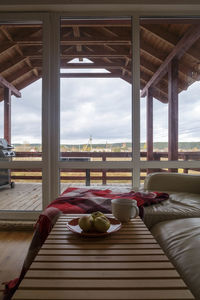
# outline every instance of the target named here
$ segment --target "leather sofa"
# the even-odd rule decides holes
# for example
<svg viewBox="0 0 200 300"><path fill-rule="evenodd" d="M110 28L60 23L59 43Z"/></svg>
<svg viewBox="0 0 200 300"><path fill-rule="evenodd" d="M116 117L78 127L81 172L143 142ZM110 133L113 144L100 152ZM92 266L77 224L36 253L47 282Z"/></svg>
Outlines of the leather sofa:
<svg viewBox="0 0 200 300"><path fill-rule="evenodd" d="M200 176L187 174L169 173L152 173L147 176L144 183L144 189L147 191L161 191L169 193L169 199L153 206L145 207L144 212L144 221L164 251L176 268L179 273L194 295L196 299L200 300Z"/></svg>

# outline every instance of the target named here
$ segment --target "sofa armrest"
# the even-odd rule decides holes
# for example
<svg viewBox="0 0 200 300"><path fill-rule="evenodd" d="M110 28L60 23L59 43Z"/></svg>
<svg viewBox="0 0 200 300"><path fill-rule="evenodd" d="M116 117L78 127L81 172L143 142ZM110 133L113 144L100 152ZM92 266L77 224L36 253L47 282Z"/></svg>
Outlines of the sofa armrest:
<svg viewBox="0 0 200 300"><path fill-rule="evenodd" d="M144 189L146 190L163 191L184 192L191 193L200 194L200 176L198 175L187 174L173 173L152 173L146 176L144 183Z"/></svg>

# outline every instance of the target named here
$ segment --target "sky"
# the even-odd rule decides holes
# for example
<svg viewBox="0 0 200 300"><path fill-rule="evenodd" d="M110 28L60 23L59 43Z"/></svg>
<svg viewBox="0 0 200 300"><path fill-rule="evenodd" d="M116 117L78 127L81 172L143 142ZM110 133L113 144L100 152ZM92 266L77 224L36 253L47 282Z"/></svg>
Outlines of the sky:
<svg viewBox="0 0 200 300"><path fill-rule="evenodd" d="M118 78L80 79L61 79L61 144L83 144L87 143L91 135L93 144L98 143L131 142L131 85L123 80ZM22 98L16 98L12 95L12 143L41 143L41 87L42 81L40 80L22 90ZM190 141L200 141L200 83L196 82L186 91L179 94L179 142ZM167 141L168 135L167 131L168 106L154 99L154 142L158 142ZM146 142L146 98L141 98L141 142ZM3 137L3 101L0 104L0 136Z"/></svg>

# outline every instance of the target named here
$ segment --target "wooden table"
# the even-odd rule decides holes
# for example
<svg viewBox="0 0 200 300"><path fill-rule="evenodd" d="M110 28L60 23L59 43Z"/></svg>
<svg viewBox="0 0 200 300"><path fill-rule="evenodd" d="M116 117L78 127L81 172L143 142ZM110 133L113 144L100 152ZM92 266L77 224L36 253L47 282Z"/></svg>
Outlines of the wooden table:
<svg viewBox="0 0 200 300"><path fill-rule="evenodd" d="M66 224L72 217L72 215L62 215L58 220L52 231L31 266L15 295L12 299L86 299L96 299L100 300L113 299L119 299L123 300L132 299L195 299L184 283L175 269L142 221L138 218L125 225L117 232L106 237L96 238L86 238L78 236L66 229Z"/></svg>

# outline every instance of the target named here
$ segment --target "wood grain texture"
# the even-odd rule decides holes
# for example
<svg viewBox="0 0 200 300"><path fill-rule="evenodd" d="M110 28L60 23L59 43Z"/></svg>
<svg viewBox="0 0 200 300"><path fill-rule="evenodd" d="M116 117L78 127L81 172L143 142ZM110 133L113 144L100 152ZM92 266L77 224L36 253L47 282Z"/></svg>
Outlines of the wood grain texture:
<svg viewBox="0 0 200 300"><path fill-rule="evenodd" d="M42 210L42 184L40 183L30 183L26 182L26 183L15 182L15 188L13 189L8 188L2 189L1 188L0 210L16 210L14 211L21 210L34 210L32 211ZM62 192L70 185L63 183L62 182L61 187L61 192Z"/></svg>
<svg viewBox="0 0 200 300"><path fill-rule="evenodd" d="M7 282L19 276L26 255L32 236L32 232L28 232L18 231L14 232L8 231L0 231L0 300L2 296L4 288L4 282Z"/></svg>
<svg viewBox="0 0 200 300"><path fill-rule="evenodd" d="M13 299L69 299L91 299L106 300L110 299L114 300L143 299L150 299L154 300L159 299L195 299L186 286L173 266L144 224L139 218L134 220L123 226L121 230L115 233L102 238L84 238L70 232L66 227L66 223L70 220L69 216L62 215L57 222L57 223L35 259L21 284Z"/></svg>

